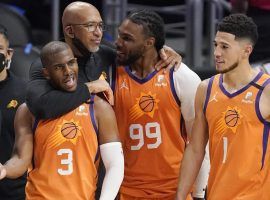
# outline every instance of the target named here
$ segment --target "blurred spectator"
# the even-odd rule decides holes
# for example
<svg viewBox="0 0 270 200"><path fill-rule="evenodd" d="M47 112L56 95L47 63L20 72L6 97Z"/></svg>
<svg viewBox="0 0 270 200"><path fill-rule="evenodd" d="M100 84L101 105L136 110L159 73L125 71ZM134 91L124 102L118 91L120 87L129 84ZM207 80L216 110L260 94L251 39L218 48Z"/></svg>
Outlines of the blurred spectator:
<svg viewBox="0 0 270 200"><path fill-rule="evenodd" d="M5 163L11 156L13 148L15 137L14 128L13 124L16 111L20 104L24 102L25 98L25 93L26 83L14 75L7 69L12 58L13 50L9 46L9 42L7 34L6 28L0 25L0 99L0 111L1 119L0 126L1 124L0 141L0 163ZM17 179L12 180L6 178L0 181L0 200L25 200L25 191L26 175L25 175Z"/></svg>
<svg viewBox="0 0 270 200"><path fill-rule="evenodd" d="M259 37L258 41L250 58L250 62L256 62L268 59L270 59L270 53L269 49L270 43L270 22L269 24L270 18L270 1L268 0L231 0L232 10L232 12L236 12L245 13L249 16L253 18L254 22L257 24L258 28Z"/></svg>

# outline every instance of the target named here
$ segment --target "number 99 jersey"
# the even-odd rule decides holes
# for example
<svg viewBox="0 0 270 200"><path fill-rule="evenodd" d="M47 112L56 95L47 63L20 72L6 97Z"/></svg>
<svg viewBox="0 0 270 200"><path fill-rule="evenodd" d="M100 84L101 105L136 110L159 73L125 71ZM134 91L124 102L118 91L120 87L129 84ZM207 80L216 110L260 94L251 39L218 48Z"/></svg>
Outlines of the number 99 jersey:
<svg viewBox="0 0 270 200"><path fill-rule="evenodd" d="M26 199L31 200L50 200L54 199L61 200L73 199L80 200L94 200L94 195L96 188L98 154L98 144L95 126L93 108L93 104L83 104L74 110L56 119L50 120L43 120L39 121L36 127L34 135L34 146L33 169L29 172L26 190Z"/></svg>
<svg viewBox="0 0 270 200"><path fill-rule="evenodd" d="M163 74L162 70L153 72L143 79L139 79L133 75L128 66L124 67L117 67L115 81L113 86L115 94L115 104L114 109L116 114L120 136L123 146L125 161L125 174L120 193L135 197L148 198L157 198L164 199L167 197L174 197L176 192L180 166L185 146L185 141L182 136L181 127L184 124L181 119L180 103L175 91L173 83L173 70L169 73Z"/></svg>

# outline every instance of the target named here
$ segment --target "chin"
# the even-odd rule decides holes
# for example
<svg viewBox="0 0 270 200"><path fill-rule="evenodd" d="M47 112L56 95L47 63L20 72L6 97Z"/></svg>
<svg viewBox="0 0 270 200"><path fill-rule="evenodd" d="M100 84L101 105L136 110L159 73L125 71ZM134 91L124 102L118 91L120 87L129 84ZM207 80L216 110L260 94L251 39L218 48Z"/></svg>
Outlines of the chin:
<svg viewBox="0 0 270 200"><path fill-rule="evenodd" d="M94 47L87 49L91 52L94 53L98 51L99 50L99 46L95 47Z"/></svg>

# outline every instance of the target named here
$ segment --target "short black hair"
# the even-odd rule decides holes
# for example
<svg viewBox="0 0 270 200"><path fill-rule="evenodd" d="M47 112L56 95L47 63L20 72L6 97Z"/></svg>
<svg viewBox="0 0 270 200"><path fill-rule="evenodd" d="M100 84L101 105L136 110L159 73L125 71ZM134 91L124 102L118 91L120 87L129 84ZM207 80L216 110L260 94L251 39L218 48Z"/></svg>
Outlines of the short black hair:
<svg viewBox="0 0 270 200"><path fill-rule="evenodd" d="M258 35L257 26L254 22L252 18L245 16L247 15L241 14L232 14L226 17L218 24L217 31L229 33L235 35L236 39L245 38L249 39L252 42L253 46L255 45L258 39Z"/></svg>
<svg viewBox="0 0 270 200"><path fill-rule="evenodd" d="M1 24L0 25L0 34L4 36L3 37L7 40L5 41L9 42L8 33L7 29L6 28L6 27Z"/></svg>
<svg viewBox="0 0 270 200"><path fill-rule="evenodd" d="M144 9L142 10L137 10L130 13L126 18L136 24L144 26L143 27L143 29L146 36L153 37L155 38L155 47L158 52L163 46L165 42L165 38L164 23L163 19L155 12L150 10Z"/></svg>
<svg viewBox="0 0 270 200"><path fill-rule="evenodd" d="M66 50L70 48L68 44L64 42L60 41L54 41L47 43L42 49L40 55L40 57L43 67L47 67L51 62L51 60L53 57L53 55L62 51Z"/></svg>

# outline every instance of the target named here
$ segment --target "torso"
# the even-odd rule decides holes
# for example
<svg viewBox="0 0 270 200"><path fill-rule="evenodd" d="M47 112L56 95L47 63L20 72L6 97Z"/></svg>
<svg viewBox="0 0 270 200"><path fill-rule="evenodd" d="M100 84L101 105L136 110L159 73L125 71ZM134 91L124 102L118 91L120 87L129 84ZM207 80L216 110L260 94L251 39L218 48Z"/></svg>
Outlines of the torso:
<svg viewBox="0 0 270 200"><path fill-rule="evenodd" d="M163 198L175 195L178 181L180 164L185 146L185 142L181 134L181 120L180 103L175 94L172 77L172 72L165 75L160 72L153 72L143 79L136 78L131 72L128 67L117 67L115 86L115 105L114 109L116 114L120 136L123 146L125 158L125 175L120 192L134 197L153 198Z"/></svg>
<svg viewBox="0 0 270 200"><path fill-rule="evenodd" d="M71 112L70 112L54 120L43 120L38 122L34 135L34 148L33 169L29 172L26 190L27 199L32 200L44 199L49 200L59 199L93 200L96 187L98 156L98 142L94 124L93 104L83 104Z"/></svg>
<svg viewBox="0 0 270 200"><path fill-rule="evenodd" d="M205 113L209 129L209 141L211 168L208 185L208 200L217 199L221 200L230 199L243 199L247 200L262 199L265 191L266 185L269 185L266 180L270 169L270 151L268 143L270 123L264 120L259 109L259 101L264 87L269 76L261 73L259 73L250 84L235 92L230 93L224 88L222 75L217 75L211 78L209 82L205 105Z"/></svg>

